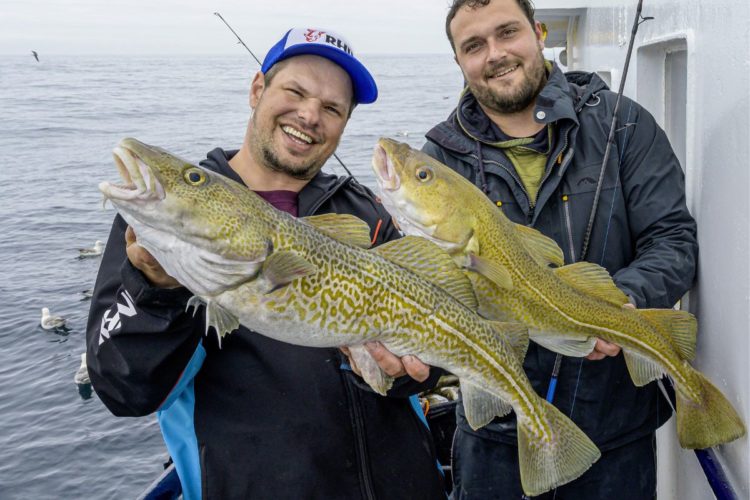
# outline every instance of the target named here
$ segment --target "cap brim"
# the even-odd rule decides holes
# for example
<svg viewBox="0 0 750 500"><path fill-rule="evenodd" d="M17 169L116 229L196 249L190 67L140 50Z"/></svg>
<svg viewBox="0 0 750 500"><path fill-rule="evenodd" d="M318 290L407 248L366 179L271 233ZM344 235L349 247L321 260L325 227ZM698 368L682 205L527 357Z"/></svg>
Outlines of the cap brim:
<svg viewBox="0 0 750 500"><path fill-rule="evenodd" d="M342 51L342 50L318 44L299 44L291 47L284 51L283 56L274 62L274 64L290 57L298 55L307 54L317 55L328 59L334 62L343 68L349 75L352 81L354 94L354 99L357 103L368 104L374 102L378 96L378 91L374 79L368 70L358 60Z"/></svg>

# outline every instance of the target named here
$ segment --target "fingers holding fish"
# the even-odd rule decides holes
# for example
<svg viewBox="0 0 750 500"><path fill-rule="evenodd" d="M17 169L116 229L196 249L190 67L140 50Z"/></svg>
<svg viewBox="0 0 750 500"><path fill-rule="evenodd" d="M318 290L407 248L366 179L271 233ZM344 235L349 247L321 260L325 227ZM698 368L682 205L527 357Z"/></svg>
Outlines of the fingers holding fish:
<svg viewBox="0 0 750 500"><path fill-rule="evenodd" d="M606 341L602 339L597 339L596 343L592 352L586 356L586 359L593 361L601 360L607 357L615 357L620 353L621 349L618 345ZM625 303L622 307L626 309L636 309L635 305L631 303Z"/></svg>
<svg viewBox="0 0 750 500"><path fill-rule="evenodd" d="M593 350L590 354L585 357L589 360L596 361L601 360L607 357L615 357L620 353L621 349L618 345L597 338L596 343Z"/></svg>
<svg viewBox="0 0 750 500"><path fill-rule="evenodd" d="M162 288L175 288L180 286L179 282L167 274L166 272L156 259L144 248L138 244L136 235L131 226L128 226L125 233L126 245L126 253L131 263L145 275L149 282L155 286Z"/></svg>
<svg viewBox="0 0 750 500"><path fill-rule="evenodd" d="M364 345L372 357L384 372L393 377L399 377L404 375L408 375L419 382L425 381L429 376L429 366L421 362L417 357L410 355L405 356L401 358L392 353L379 342L369 342Z"/></svg>

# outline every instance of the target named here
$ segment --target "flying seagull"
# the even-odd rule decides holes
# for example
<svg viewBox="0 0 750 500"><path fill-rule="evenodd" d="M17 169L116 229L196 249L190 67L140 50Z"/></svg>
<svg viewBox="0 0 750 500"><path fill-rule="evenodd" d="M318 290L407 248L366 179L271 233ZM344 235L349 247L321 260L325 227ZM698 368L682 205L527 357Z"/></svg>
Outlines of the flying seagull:
<svg viewBox="0 0 750 500"><path fill-rule="evenodd" d="M34 57L35 58L37 62L39 62L39 58L38 53L34 50L31 51L31 52Z"/></svg>

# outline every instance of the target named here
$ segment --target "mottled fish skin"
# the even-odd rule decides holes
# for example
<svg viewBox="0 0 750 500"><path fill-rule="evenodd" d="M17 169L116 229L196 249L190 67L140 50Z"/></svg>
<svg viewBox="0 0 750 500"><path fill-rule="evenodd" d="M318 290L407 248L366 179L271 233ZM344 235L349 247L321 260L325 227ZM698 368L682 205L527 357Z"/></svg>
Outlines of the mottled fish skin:
<svg viewBox="0 0 750 500"><path fill-rule="evenodd" d="M460 262L478 273L471 276L482 316L505 321L520 321L528 326L531 339L548 348L566 355L583 356L591 351L597 337L621 346L634 383L640 386L667 374L674 380L678 398L678 430L681 446L689 448L705 448L737 439L745 434L744 424L732 406L717 389L688 363L694 356L697 322L688 312L669 310L635 310L622 307L629 299L616 288L605 269L587 262L563 266L563 253L552 240L533 229L512 223L480 190L453 170L434 159L403 144L389 139L381 139L375 152L374 163L384 205L406 233L425 236L447 250Z"/></svg>
<svg viewBox="0 0 750 500"><path fill-rule="evenodd" d="M425 240L405 238L371 250L362 248L369 240L369 228L351 216L297 219L275 209L245 187L212 172L205 171L133 139L125 139L114 152L123 177L135 186L122 188L103 182L100 188L138 234L139 242L162 264L165 270L201 298L222 329L231 330L234 316L248 328L278 340L311 347L334 347L378 340L396 355L415 354L428 364L445 368L460 377L464 398L475 401L476 415L472 420L478 427L513 408L519 418L523 484L527 494L540 494L581 475L599 456L599 451L575 425L535 393L521 366L528 340L523 325L488 322L425 276L435 269L433 260L443 258L455 268L449 256ZM347 241L359 242L358 246L337 240L325 234L349 230ZM356 238L358 222L364 229L364 238ZM462 272L456 271L472 294L470 284ZM395 263L402 247L406 254L400 264ZM385 258L390 247L393 259Z"/></svg>

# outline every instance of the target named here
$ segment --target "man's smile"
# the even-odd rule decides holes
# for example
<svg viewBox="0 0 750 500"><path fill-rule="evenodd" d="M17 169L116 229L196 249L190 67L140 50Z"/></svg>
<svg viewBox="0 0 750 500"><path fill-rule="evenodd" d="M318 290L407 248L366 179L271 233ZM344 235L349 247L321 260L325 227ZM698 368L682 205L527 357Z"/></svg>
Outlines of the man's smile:
<svg viewBox="0 0 750 500"><path fill-rule="evenodd" d="M487 76L488 79L500 78L509 74L513 72L520 67L517 63L516 65L496 71L492 73Z"/></svg>
<svg viewBox="0 0 750 500"><path fill-rule="evenodd" d="M305 144L307 145L312 144L315 142L313 138L297 129L292 127L288 125L281 126L282 131L286 133L292 140L300 144Z"/></svg>

